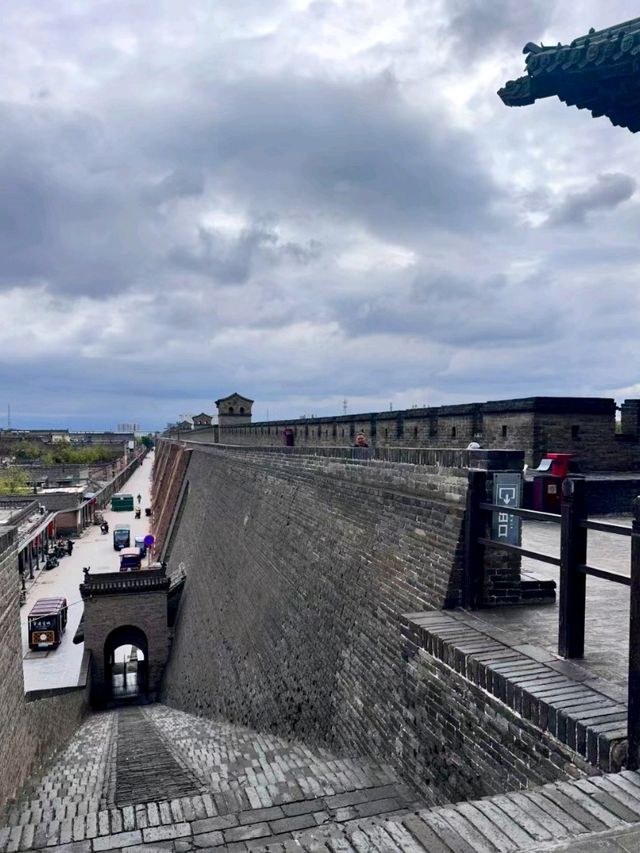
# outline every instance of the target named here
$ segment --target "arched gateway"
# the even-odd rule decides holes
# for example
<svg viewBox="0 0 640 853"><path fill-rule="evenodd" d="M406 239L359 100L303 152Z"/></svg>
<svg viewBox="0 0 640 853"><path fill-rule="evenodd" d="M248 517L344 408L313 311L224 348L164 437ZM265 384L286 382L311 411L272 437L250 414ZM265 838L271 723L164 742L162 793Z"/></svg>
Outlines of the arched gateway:
<svg viewBox="0 0 640 853"><path fill-rule="evenodd" d="M85 646L91 653L91 670L92 676L91 699L93 707L105 707L113 698L115 650L123 646L133 646L141 652L134 668L139 697L154 701L158 698L162 675L169 653L168 597L170 582L163 567L123 573L87 574L80 590L84 604L83 635Z"/></svg>
<svg viewBox="0 0 640 853"><path fill-rule="evenodd" d="M105 688L109 699L138 699L142 701L148 698L148 643L145 633L137 627L130 625L124 625L113 630L106 639L104 647L104 660ZM116 658L118 651L122 652L120 662Z"/></svg>

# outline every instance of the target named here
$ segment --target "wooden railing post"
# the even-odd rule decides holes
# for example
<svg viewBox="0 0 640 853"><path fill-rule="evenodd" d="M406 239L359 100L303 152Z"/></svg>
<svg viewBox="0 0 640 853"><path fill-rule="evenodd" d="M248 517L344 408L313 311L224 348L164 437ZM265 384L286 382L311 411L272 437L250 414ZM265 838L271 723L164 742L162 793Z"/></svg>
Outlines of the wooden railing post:
<svg viewBox="0 0 640 853"><path fill-rule="evenodd" d="M636 497L633 502L633 513L631 549L630 594L629 647L628 682L628 753L627 768L633 770L638 770L640 766L640 497Z"/></svg>
<svg viewBox="0 0 640 853"><path fill-rule="evenodd" d="M462 594L462 606L471 609L478 609L481 605L483 596L485 547L478 540L485 535L486 524L479 504L487 500L486 490L487 472L483 470L478 469L468 471L468 487L466 507L464 555Z"/></svg>
<svg viewBox="0 0 640 853"><path fill-rule="evenodd" d="M586 564L587 552L587 529L580 526L580 521L586 520L586 485L584 479L565 479L562 484L560 578L559 603L558 654L565 658L581 658L584 654L586 586L586 575L577 569L580 564Z"/></svg>

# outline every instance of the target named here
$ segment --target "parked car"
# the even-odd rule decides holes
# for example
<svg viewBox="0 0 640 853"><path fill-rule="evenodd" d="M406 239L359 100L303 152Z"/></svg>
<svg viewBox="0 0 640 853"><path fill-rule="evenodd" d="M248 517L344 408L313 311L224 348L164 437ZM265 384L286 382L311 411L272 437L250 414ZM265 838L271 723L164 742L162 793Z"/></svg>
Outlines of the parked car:
<svg viewBox="0 0 640 853"><path fill-rule="evenodd" d="M141 536L136 536L134 542L134 546L140 549L140 553L143 558L146 556L147 550L145 543L145 537Z"/></svg>

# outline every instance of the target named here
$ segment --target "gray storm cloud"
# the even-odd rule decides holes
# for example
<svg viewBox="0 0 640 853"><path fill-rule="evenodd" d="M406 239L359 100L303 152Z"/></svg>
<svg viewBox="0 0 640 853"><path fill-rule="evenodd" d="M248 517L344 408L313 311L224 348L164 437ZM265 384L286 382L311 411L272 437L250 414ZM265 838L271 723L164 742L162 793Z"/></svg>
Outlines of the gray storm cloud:
<svg viewBox="0 0 640 853"><path fill-rule="evenodd" d="M604 211L613 209L630 199L635 192L636 182L634 178L626 174L618 173L607 173L598 175L594 183L584 191L569 192L551 212L547 220L547 225L576 225L584 224L588 215L597 211Z"/></svg>
<svg viewBox="0 0 640 853"><path fill-rule="evenodd" d="M264 3L253 0L154 4L11 1L4 10L0 158L0 379L15 417L76 418L101 427L129 419L161 427L181 412L211 410L211 400L237 387L276 415L300 414L301 400L340 401L345 394L362 409L401 405L549 393L599 394L638 383L637 229L636 176L640 167L639 140L556 103L508 111L493 93L522 67L521 46L532 40L566 40L637 14L631 0L583 3L456 0L450 2Z"/></svg>

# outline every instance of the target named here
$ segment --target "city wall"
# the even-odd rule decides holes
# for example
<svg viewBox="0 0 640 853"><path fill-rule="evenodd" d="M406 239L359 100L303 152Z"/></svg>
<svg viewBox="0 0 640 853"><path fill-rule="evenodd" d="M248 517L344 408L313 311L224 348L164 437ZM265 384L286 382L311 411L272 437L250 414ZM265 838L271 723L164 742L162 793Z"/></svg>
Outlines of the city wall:
<svg viewBox="0 0 640 853"><path fill-rule="evenodd" d="M357 433L363 433L371 446L388 447L465 448L473 440L485 448L524 450L526 464L535 467L547 452L570 452L585 471L619 471L640 470L640 417L637 399L623 402L620 425L616 426L616 404L614 399L587 398L535 397L521 399L360 414L281 421L257 422L236 426L223 425L210 428L198 428L180 437L195 441L219 441L223 444L278 446L285 442L284 430L289 430L295 446L353 447Z"/></svg>
<svg viewBox="0 0 640 853"><path fill-rule="evenodd" d="M88 685L42 698L26 697L24 691L20 626L19 591L20 586L13 530L0 535L0 670L0 730L2 734L0 738L0 805L14 795L19 786L43 764L75 731L88 707Z"/></svg>
<svg viewBox="0 0 640 853"><path fill-rule="evenodd" d="M187 578L163 691L163 701L188 711L330 746L334 750L386 759L432 803L442 803L590 772L574 751L536 728L436 657L407 644L407 613L454 607L461 602L463 541L468 475L466 451L421 451L423 463L392 461L318 449L315 454L210 446L188 450L162 440L157 448L154 517L164 518L162 538L170 572L186 572ZM411 451L388 450L409 460Z"/></svg>

